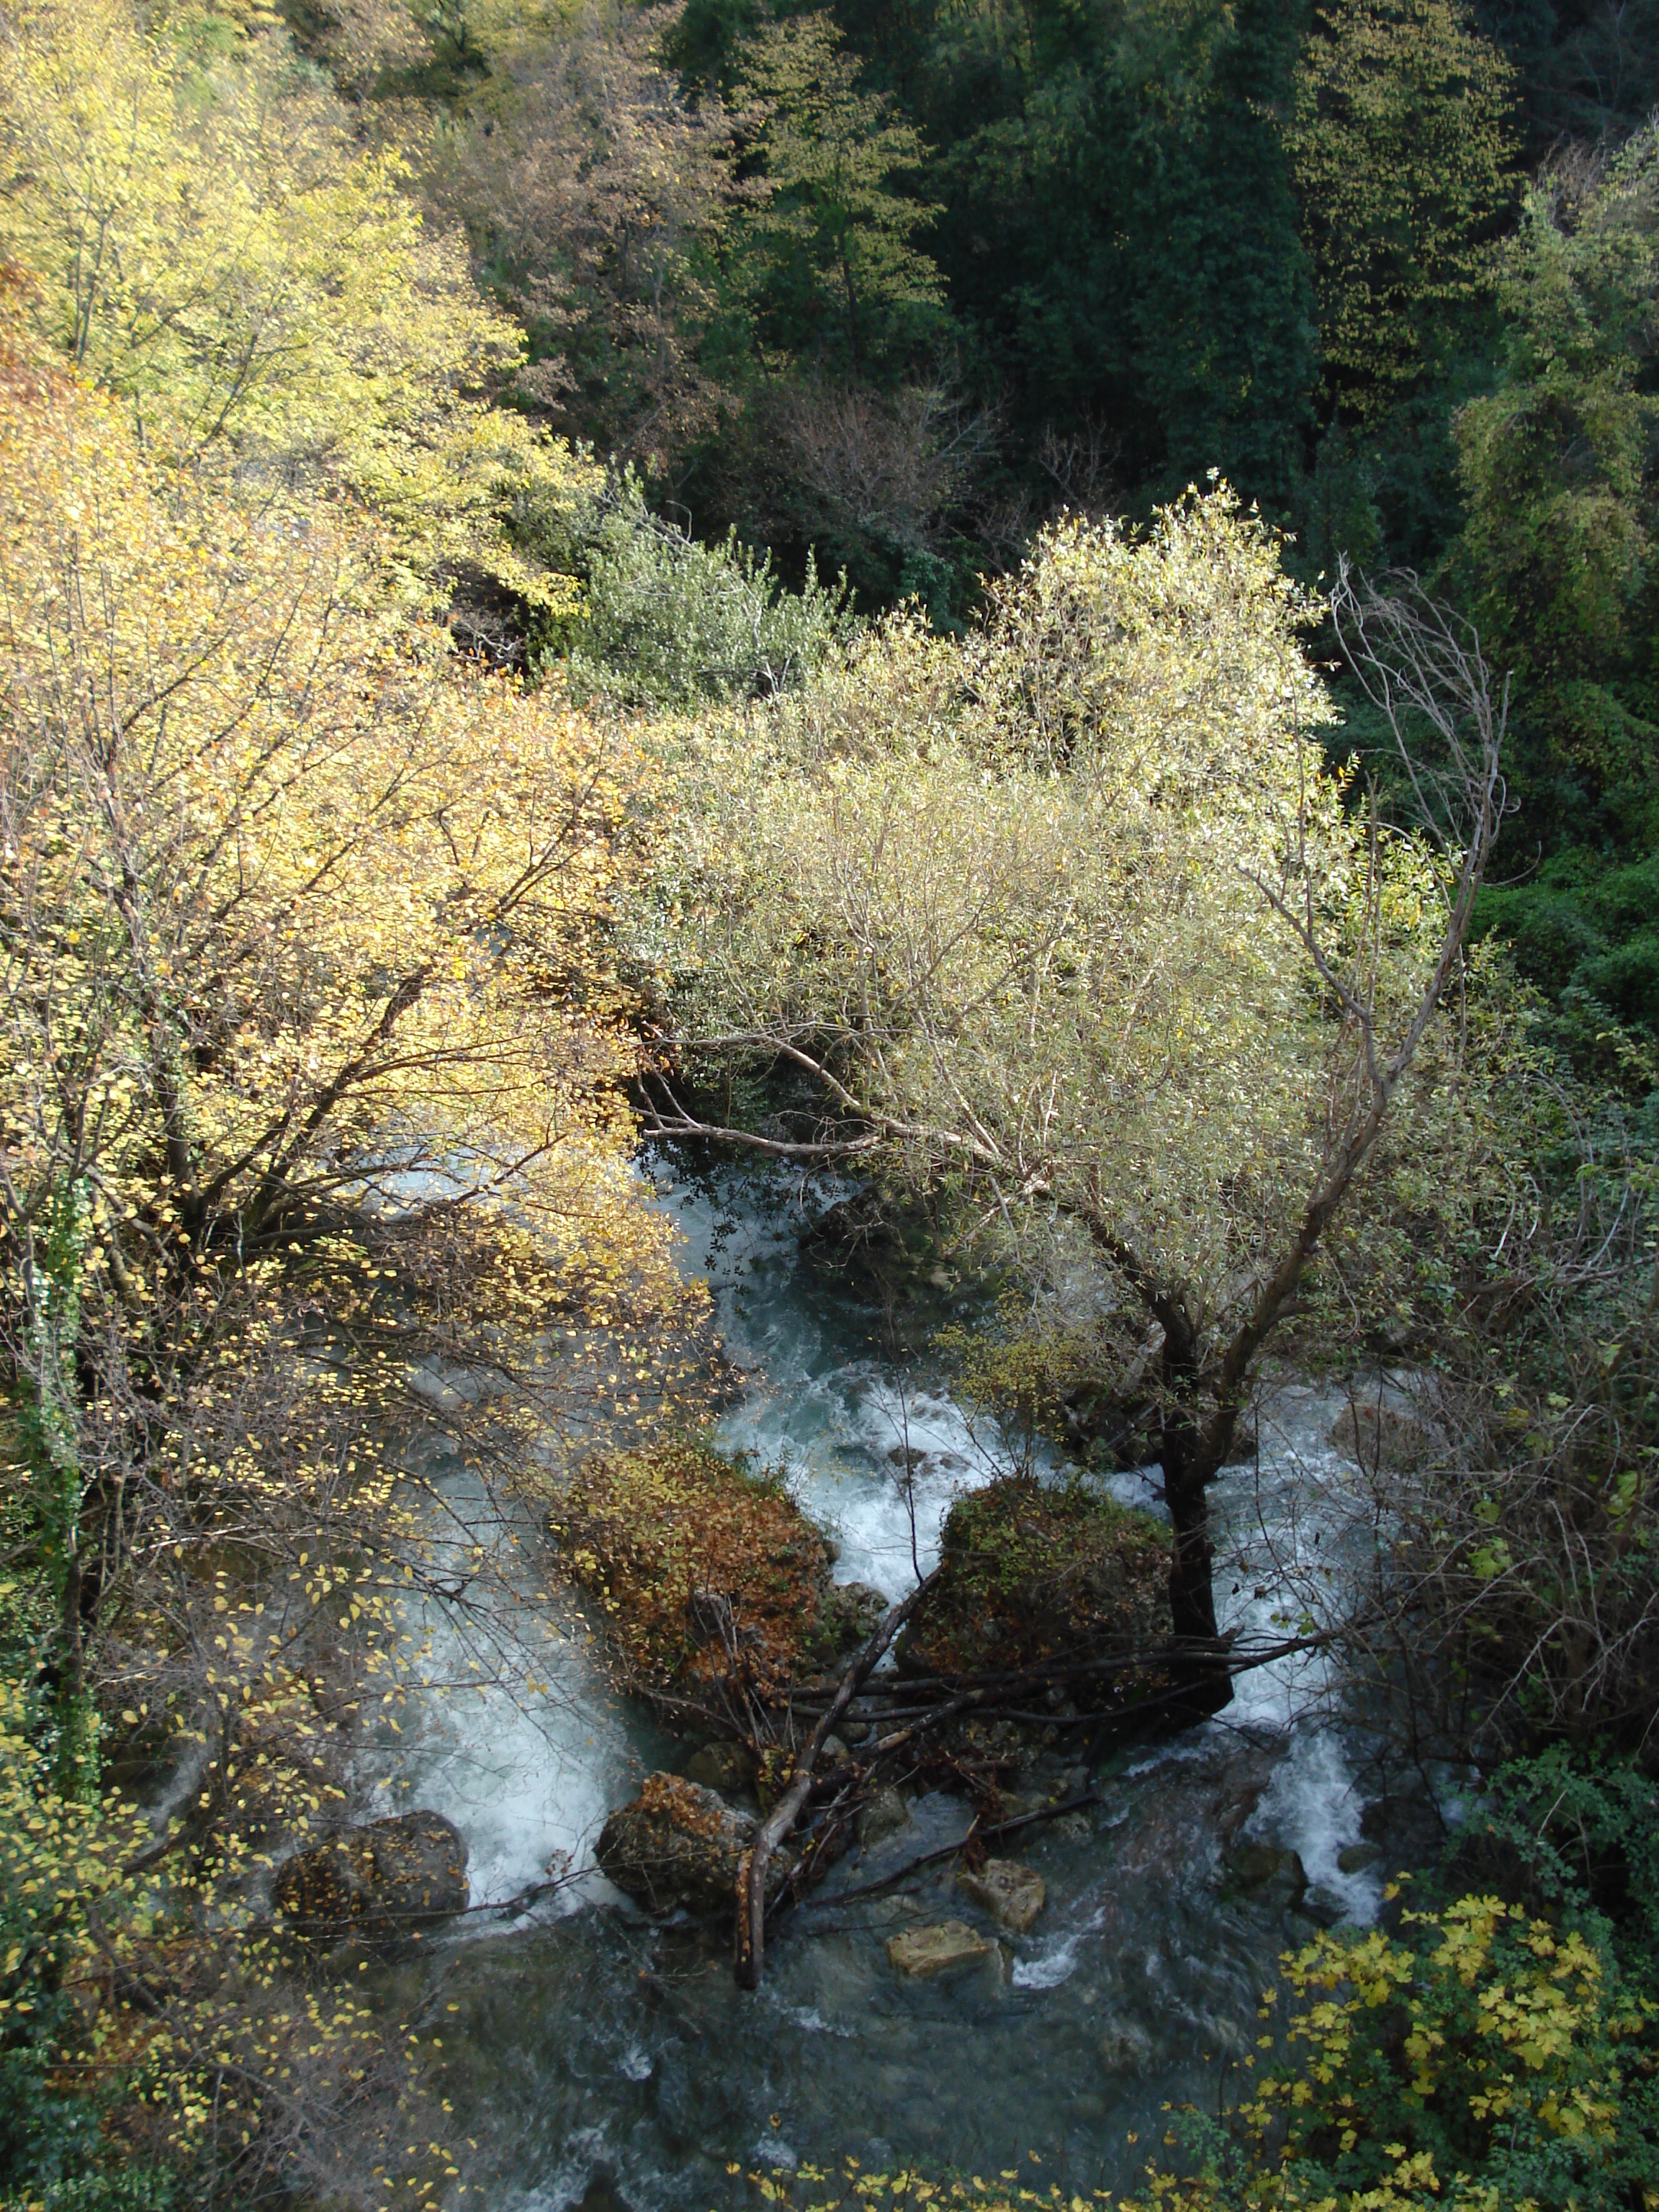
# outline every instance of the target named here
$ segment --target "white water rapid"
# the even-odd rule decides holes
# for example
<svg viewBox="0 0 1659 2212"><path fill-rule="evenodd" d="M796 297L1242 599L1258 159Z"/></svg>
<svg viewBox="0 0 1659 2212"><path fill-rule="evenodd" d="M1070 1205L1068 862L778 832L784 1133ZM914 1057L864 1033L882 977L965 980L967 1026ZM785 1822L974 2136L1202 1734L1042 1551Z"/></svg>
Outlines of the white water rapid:
<svg viewBox="0 0 1659 2212"><path fill-rule="evenodd" d="M969 1814L957 1799L921 1797L898 1836L845 1860L769 1953L765 1987L746 1999L731 1984L727 1930L652 1925L614 1894L592 1865L605 1814L678 1754L607 1688L574 1606L550 1620L533 1695L513 1695L456 1620L427 1618L432 1675L477 1685L416 1700L364 1761L369 1812L421 1806L447 1814L469 1840L473 1904L497 1904L560 1875L528 1911L471 1914L428 1953L431 2006L446 2011L444 2087L464 2121L486 2202L532 2212L702 2212L743 2198L727 2168L828 2154L999 2168L1036 2149L1066 2190L1130 2185L1165 2099L1213 2095L1214 2066L1246 2043L1278 1954L1324 1923L1373 1917L1387 1865L1361 1863L1363 1797L1323 1655L1293 1656L1243 1675L1226 1712L1173 1741L1109 1760L1094 1812L1036 1832L1024 1854L1048 1883L1048 1905L1029 1936L1005 1939L995 1969L935 1983L907 1983L885 1961L892 1928L970 1911L946 1868L902 1893L842 1903L842 1893L963 1832ZM803 1254L802 1236L826 1200L781 1171L742 1167L673 1183L658 1162L661 1200L683 1230L688 1269L709 1279L726 1351L746 1379L718 1440L786 1473L802 1504L840 1543L836 1575L898 1596L934 1561L951 1500L1012 1463L997 1438L967 1415L921 1360L892 1358L892 1313ZM1265 1403L1253 1456L1218 1486L1218 1582L1224 1624L1261 1644L1295 1634L1315 1593L1341 1582L1370 1543L1349 1466L1327 1440L1340 1399L1290 1382ZM914 1347L953 1314L951 1279L922 1270L906 1289L902 1334ZM460 1518L487 1516L459 1468L434 1470ZM1123 1502L1157 1508L1149 1475L1109 1478ZM1036 1786L1081 1787L1062 1744ZM1231 1871L1251 1862L1281 1869L1264 1887Z"/></svg>

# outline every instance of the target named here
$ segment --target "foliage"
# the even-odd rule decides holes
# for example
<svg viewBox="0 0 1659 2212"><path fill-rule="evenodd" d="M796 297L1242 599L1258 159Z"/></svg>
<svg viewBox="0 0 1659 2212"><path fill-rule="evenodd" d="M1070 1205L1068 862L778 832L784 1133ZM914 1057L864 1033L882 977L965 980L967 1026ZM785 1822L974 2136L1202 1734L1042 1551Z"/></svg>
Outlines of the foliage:
<svg viewBox="0 0 1659 2212"><path fill-rule="evenodd" d="M720 1036L819 1074L825 1099L853 1115L849 1152L888 1144L921 1185L942 1181L1037 1274L1074 1279L1082 1311L1107 1316L1126 1357L1160 1330L1161 1461L1177 1525L1192 1537L1192 1620L1210 1607L1199 1497L1225 1455L1247 1370L1335 1206L1324 1179L1355 1167L1352 1132L1381 1128L1373 1075L1422 1040L1444 958L1445 875L1429 850L1379 825L1345 776L1328 771L1319 734L1332 711L1297 643L1312 611L1282 572L1273 538L1224 488L1164 513L1145 538L1073 523L1048 534L1018 575L995 587L984 627L954 652L890 625L820 693L771 717L769 749L714 738L695 759L702 819L678 847L671 891L682 942L660 954L677 972L683 1035ZM803 1135L802 1153L836 1152L831 1138Z"/></svg>
<svg viewBox="0 0 1659 2212"><path fill-rule="evenodd" d="M792 592L774 572L769 554L759 558L732 533L714 545L705 545L650 513L639 480L630 471L578 511L571 559L587 587L580 622L568 631L568 677L577 696L597 695L662 710L775 696L810 681L826 664L852 628L846 580L821 586L810 553L803 589Z"/></svg>
<svg viewBox="0 0 1659 2212"><path fill-rule="evenodd" d="M1483 899L1480 924L1508 941L1521 968L1553 998L1559 1011L1558 1030L1581 1066L1617 1082L1650 1086L1651 1045L1644 1054L1638 1040L1659 1034L1659 847L1654 849L1614 862L1595 848L1577 844L1551 855L1527 879L1491 886Z"/></svg>
<svg viewBox="0 0 1659 2212"><path fill-rule="evenodd" d="M1659 142L1644 131L1610 165L1559 169L1528 195L1522 231L1508 257L1504 294L1510 339L1500 390L1467 410L1460 427L1471 514L1461 555L1470 565L1480 612L1529 671L1588 675L1627 649L1644 590L1650 463L1645 430L1655 404L1642 383L1656 270L1652 232ZM1562 466L1571 447L1576 465Z"/></svg>
<svg viewBox="0 0 1659 2212"><path fill-rule="evenodd" d="M914 240L935 210L892 188L891 176L921 167L926 150L914 126L892 118L884 97L858 89L859 65L828 13L786 16L759 29L744 52L743 78L765 118L760 143L769 192L743 226L751 284L765 335L821 368L848 367L855 374L885 354L902 354L927 325L942 289L934 264Z"/></svg>
<svg viewBox="0 0 1659 2212"><path fill-rule="evenodd" d="M1377 415L1437 368L1432 351L1493 288L1495 241L1510 203L1512 72L1453 0L1341 0L1317 10L1298 75L1290 147L1319 301L1322 357L1335 403L1361 417Z"/></svg>
<svg viewBox="0 0 1659 2212"><path fill-rule="evenodd" d="M1469 516L1454 562L1498 649L1516 665L1520 684L1513 780L1523 835L1544 860L1536 876L1489 893L1484 920L1511 939L1526 970L1557 998L1560 1034L1581 1066L1638 1088L1652 1086L1618 1038L1621 1025L1650 1040L1659 1016L1659 976L1649 922L1659 796L1659 725L1651 649L1654 625L1653 309L1659 278L1653 240L1659 145L1650 126L1613 160L1565 160L1528 194L1521 233L1508 253L1504 297L1509 331L1504 376L1496 393L1466 408L1457 424Z"/></svg>
<svg viewBox="0 0 1659 2212"><path fill-rule="evenodd" d="M1567 1910L1598 1913L1609 1929L1622 1970L1637 1987L1651 1988L1659 1948L1659 1790L1640 1765L1557 1745L1534 1757L1510 1762L1498 1771L1483 1793L1470 1856L1490 1847L1507 1859L1510 1876L1519 1868L1533 1899L1552 1912Z"/></svg>
<svg viewBox="0 0 1659 2212"><path fill-rule="evenodd" d="M636 1127L622 1091L639 1058L612 946L616 898L640 861L634 812L651 779L638 755L544 694L484 674L407 614L394 561L336 508L229 497L213 472L174 473L140 450L120 403L64 371L15 325L0 350L0 903L4 1272L6 1646L40 1705L7 1709L7 1836L91 1856L7 1869L8 1895L60 1908L74 1957L105 1977L96 2051L83 2061L71 2017L49 2057L52 2077L129 2082L120 2120L169 2160L203 2154L202 2192L306 2176L345 2202L374 2201L400 2071L364 2008L297 1979L256 1925L259 1873L282 1840L342 1817L349 1757L371 1715L388 1725L434 1624L459 1616L500 1665L507 1596L483 1542L457 1576L454 1521L435 1519L412 1439L447 1437L483 1485L536 1481L571 1418L590 1436L639 1423L696 1368L700 1297L679 1284L666 1236L626 1170ZM95 1752L110 1771L181 1778L183 1802L155 1835L94 1804Z"/></svg>
<svg viewBox="0 0 1659 2212"><path fill-rule="evenodd" d="M516 1213L544 1221L552 1251L573 1256L600 1216L640 1243L621 1185L603 1171L632 1132L613 1087L633 1063L603 942L608 898L629 864L627 810L639 763L557 702L465 672L422 635L388 622L368 548L327 533L316 515L302 540L281 509L246 517L172 484L155 493L113 412L14 350L4 375L9 1030L6 1091L13 1237L33 1236L44 1206L84 1183L104 1279L141 1313L178 1277L177 1247L257 1257L321 1228L331 1208L430 1176L448 1203L510 1186ZM579 974L586 1002L567 1020L549 992Z"/></svg>
<svg viewBox="0 0 1659 2212"><path fill-rule="evenodd" d="M1401 1932L1327 1933L1284 1965L1295 2003L1285 2033L1294 2070L1262 2072L1235 2117L1236 2148L1216 2146L1193 2180L1154 2172L1149 2203L1173 2212L1349 2204L1391 2212L1446 2204L1462 2212L1624 2207L1659 2175L1659 2113L1652 2091L1653 2005L1623 1983L1607 1948L1591 1930L1553 1924L1495 1896L1468 1896L1435 1911L1402 1913ZM1278 1992L1269 1991L1261 2018L1273 2022Z"/></svg>
<svg viewBox="0 0 1659 2212"><path fill-rule="evenodd" d="M0 255L28 273L20 295L34 330L86 376L121 398L144 451L177 461L201 461L257 488L297 481L342 486L385 522L405 559L423 574L470 564L529 605L551 613L570 605L569 582L518 551L503 526L516 503L574 497L583 472L571 455L483 396L518 365L521 333L476 295L459 246L429 230L403 190L407 167L395 153L362 149L343 110L295 68L275 35L201 52L122 0L33 0L9 12L0 41L0 114L14 185L0 200Z"/></svg>
<svg viewBox="0 0 1659 2212"><path fill-rule="evenodd" d="M1579 1120L1573 1092L1537 1058L1510 1071L1532 1115L1518 1147L1532 1162L1504 1200L1485 1191L1466 1243L1448 1252L1449 1296L1421 1340L1436 1370L1419 1392L1429 1449L1414 1481L1374 1471L1376 1498L1391 1530L1371 1625L1354 1638L1398 1732L1484 1762L1555 1741L1584 1754L1599 1743L1649 1757L1659 1688L1659 1584L1654 1571L1659 1517L1651 1167L1616 1115Z"/></svg>
<svg viewBox="0 0 1659 2212"><path fill-rule="evenodd" d="M728 216L750 196L734 174L732 122L712 92L691 105L656 58L680 11L588 7L561 18L538 38L520 31L485 87L435 139L428 187L471 227L483 268L531 333L532 363L514 377L514 391L659 478L683 464L689 446L711 431L732 396L711 367L713 325L728 307L716 251Z"/></svg>
<svg viewBox="0 0 1659 2212"><path fill-rule="evenodd" d="M398 2161L412 2197L430 2202L446 2161L393 2149L388 2136L405 2132L391 2106L404 2067L368 2008L352 1997L294 1989L268 1936L242 1929L207 1932L131 1870L143 1824L114 1796L96 1806L64 1798L54 1789L24 1693L10 1679L0 1685L0 2063L8 2101L0 2124L0 2189L25 2212L170 2212L182 2193L199 2203L210 2191L216 2166L253 2192L269 2173L324 2179L360 2201L370 2160ZM343 2165L343 2129L356 2131L362 2171Z"/></svg>

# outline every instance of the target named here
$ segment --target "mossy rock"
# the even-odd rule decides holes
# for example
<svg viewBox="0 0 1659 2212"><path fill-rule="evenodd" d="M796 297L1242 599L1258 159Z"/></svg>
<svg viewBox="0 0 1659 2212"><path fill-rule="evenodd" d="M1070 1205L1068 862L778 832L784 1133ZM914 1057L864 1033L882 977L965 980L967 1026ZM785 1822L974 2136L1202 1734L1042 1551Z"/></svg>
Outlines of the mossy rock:
<svg viewBox="0 0 1659 2212"><path fill-rule="evenodd" d="M647 1697L708 1705L713 1717L726 1710L721 1687L736 1680L763 1693L823 1673L858 1642L866 1609L830 1582L831 1549L778 1480L695 1442L676 1441L636 1452L595 1456L575 1476L552 1523L568 1573L599 1601L610 1644L627 1686Z"/></svg>
<svg viewBox="0 0 1659 2212"><path fill-rule="evenodd" d="M751 1814L729 1807L717 1793L683 1778L659 1772L647 1777L640 1796L609 1815L596 1847L597 1862L610 1881L651 1911L663 1913L681 1909L702 1915L732 1911L743 1856L753 1845L758 1825ZM769 1872L769 1897L780 1891L793 1862L787 1851L774 1858Z"/></svg>
<svg viewBox="0 0 1659 2212"><path fill-rule="evenodd" d="M957 1501L945 1525L939 1577L900 1639L898 1664L909 1674L963 1674L1152 1650L1172 1634L1168 1588L1171 1538L1160 1522L1080 1485L1049 1488L1024 1475L1006 1477ZM1097 1685L1103 1693L1113 1690L1109 1675Z"/></svg>
<svg viewBox="0 0 1659 2212"><path fill-rule="evenodd" d="M337 1938L351 1932L391 1933L423 1927L466 1908L468 1902L468 1846L454 1824L436 1813L417 1811L351 1829L285 1862L276 1877L276 1900L287 1924L303 1936Z"/></svg>

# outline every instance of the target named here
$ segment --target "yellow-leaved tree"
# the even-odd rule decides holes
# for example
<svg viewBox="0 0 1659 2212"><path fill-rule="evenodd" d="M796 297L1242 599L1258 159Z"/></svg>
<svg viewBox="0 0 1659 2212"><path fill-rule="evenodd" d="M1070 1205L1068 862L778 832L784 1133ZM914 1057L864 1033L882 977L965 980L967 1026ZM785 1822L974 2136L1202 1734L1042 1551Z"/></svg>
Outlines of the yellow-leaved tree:
<svg viewBox="0 0 1659 2212"><path fill-rule="evenodd" d="M777 1151L828 1159L886 1152L921 1187L947 1188L1101 1331L1103 1362L1152 1368L1158 1401L1156 1445L1176 1537L1170 1581L1174 1628L1199 1654L1217 1652L1206 1493L1229 1455L1255 1363L1392 1113L1459 960L1475 883L1498 822L1500 717L1470 641L1425 605L1342 588L1344 629L1384 704L1437 718L1462 834L1419 840L1386 828L1350 775L1328 768L1322 737L1333 710L1301 643L1316 609L1283 572L1273 538L1224 487L1164 512L1145 537L1070 522L1047 533L1018 574L995 588L982 629L959 647L893 623L861 642L841 672L755 727L706 732L688 753L689 806L665 899L685 1059L738 1052L808 1075L842 1126L744 1133ZM702 1127L663 1078L662 1127Z"/></svg>
<svg viewBox="0 0 1659 2212"><path fill-rule="evenodd" d="M397 553L422 577L471 568L545 615L571 611L573 585L522 550L514 519L574 500L596 472L518 414L489 403L523 352L519 327L477 296L461 240L434 234L404 189L407 167L397 152L362 145L339 102L297 64L276 29L223 41L191 41L188 23L117 0L21 0L0 15L0 140L8 180L0 198L0 254L34 276L27 309L34 329L90 380L121 398L143 449L178 463L204 465L257 493L276 486L338 488L381 518Z"/></svg>
<svg viewBox="0 0 1659 2212"><path fill-rule="evenodd" d="M28 1697L4 1723L40 1755L21 1784L52 1832L82 1837L112 1756L189 1784L154 1830L63 1859L54 1925L119 2019L99 2051L68 2035L53 2063L125 2069L153 2086L141 2111L169 2158L204 2143L246 2175L313 2170L325 2114L330 2191L362 2186L331 2161L368 2123L338 2124L374 2083L371 2063L289 1985L258 1906L259 1872L283 1838L344 1812L346 1767L369 1715L392 1701L439 1601L488 1635L503 1584L423 1474L445 1440L487 1497L535 1478L565 1424L632 1425L670 1389L696 1306L629 1167L636 1126L623 1088L637 1065L630 1002L611 948L617 896L639 868L643 763L562 703L459 659L443 629L410 621L383 541L336 507L224 498L214 476L156 466L123 398L90 389L13 319L0 352L0 1154L6 1396L4 1549L34 1594L0 1604L4 1667ZM27 1944L3 1972L28 1978Z"/></svg>

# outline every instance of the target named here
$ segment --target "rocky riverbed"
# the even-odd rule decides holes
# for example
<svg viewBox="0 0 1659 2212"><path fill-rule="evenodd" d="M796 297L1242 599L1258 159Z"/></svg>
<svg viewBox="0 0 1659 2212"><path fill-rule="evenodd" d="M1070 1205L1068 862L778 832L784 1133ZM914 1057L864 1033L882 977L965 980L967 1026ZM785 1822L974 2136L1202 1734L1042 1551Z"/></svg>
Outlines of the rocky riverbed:
<svg viewBox="0 0 1659 2212"><path fill-rule="evenodd" d="M1078 2189L1133 2185L1167 2100L1213 2100L1218 2073L1246 2043L1279 1953L1323 1923L1374 1914L1386 1874L1432 1843L1433 1802L1367 1769L1320 1654L1286 1658L1243 1678L1226 1713L1161 1743L1121 1744L1091 1771L1073 1729L1016 1728L981 1746L998 1767L995 1835L957 1857L976 1808L917 1772L899 1776L865 1812L845 1853L771 1944L760 1993L735 1990L726 1918L669 1911L673 1898L625 1895L599 1871L601 1838L655 1773L702 1809L720 1883L754 1813L753 1777L716 1747L676 1737L623 1696L596 1660L599 1614L559 1613L543 1692L527 1698L483 1687L435 1696L363 1759L364 1810L442 1813L469 1842L471 1912L378 1967L386 2002L441 2036L434 2075L468 2145L469 2180L494 2207L701 2209L743 2199L742 2171L831 2154L1002 2168L1036 2153L1044 2180ZM688 1265L709 1275L727 1350L746 1377L716 1441L781 1471L789 1495L836 1547L833 1577L897 1597L937 1560L951 1504L1018 1471L921 1360L895 1360L893 1317L802 1246L819 1199L783 1175L743 1169L664 1193L688 1233ZM1348 1509L1353 1465L1328 1440L1341 1401L1287 1377L1262 1408L1258 1455L1223 1481L1219 1589L1229 1625L1267 1640L1348 1571L1364 1534ZM902 1336L915 1346L961 1309L957 1285L915 1272ZM1156 1515L1155 1483L1133 1473L1103 1479L1102 1497Z"/></svg>

